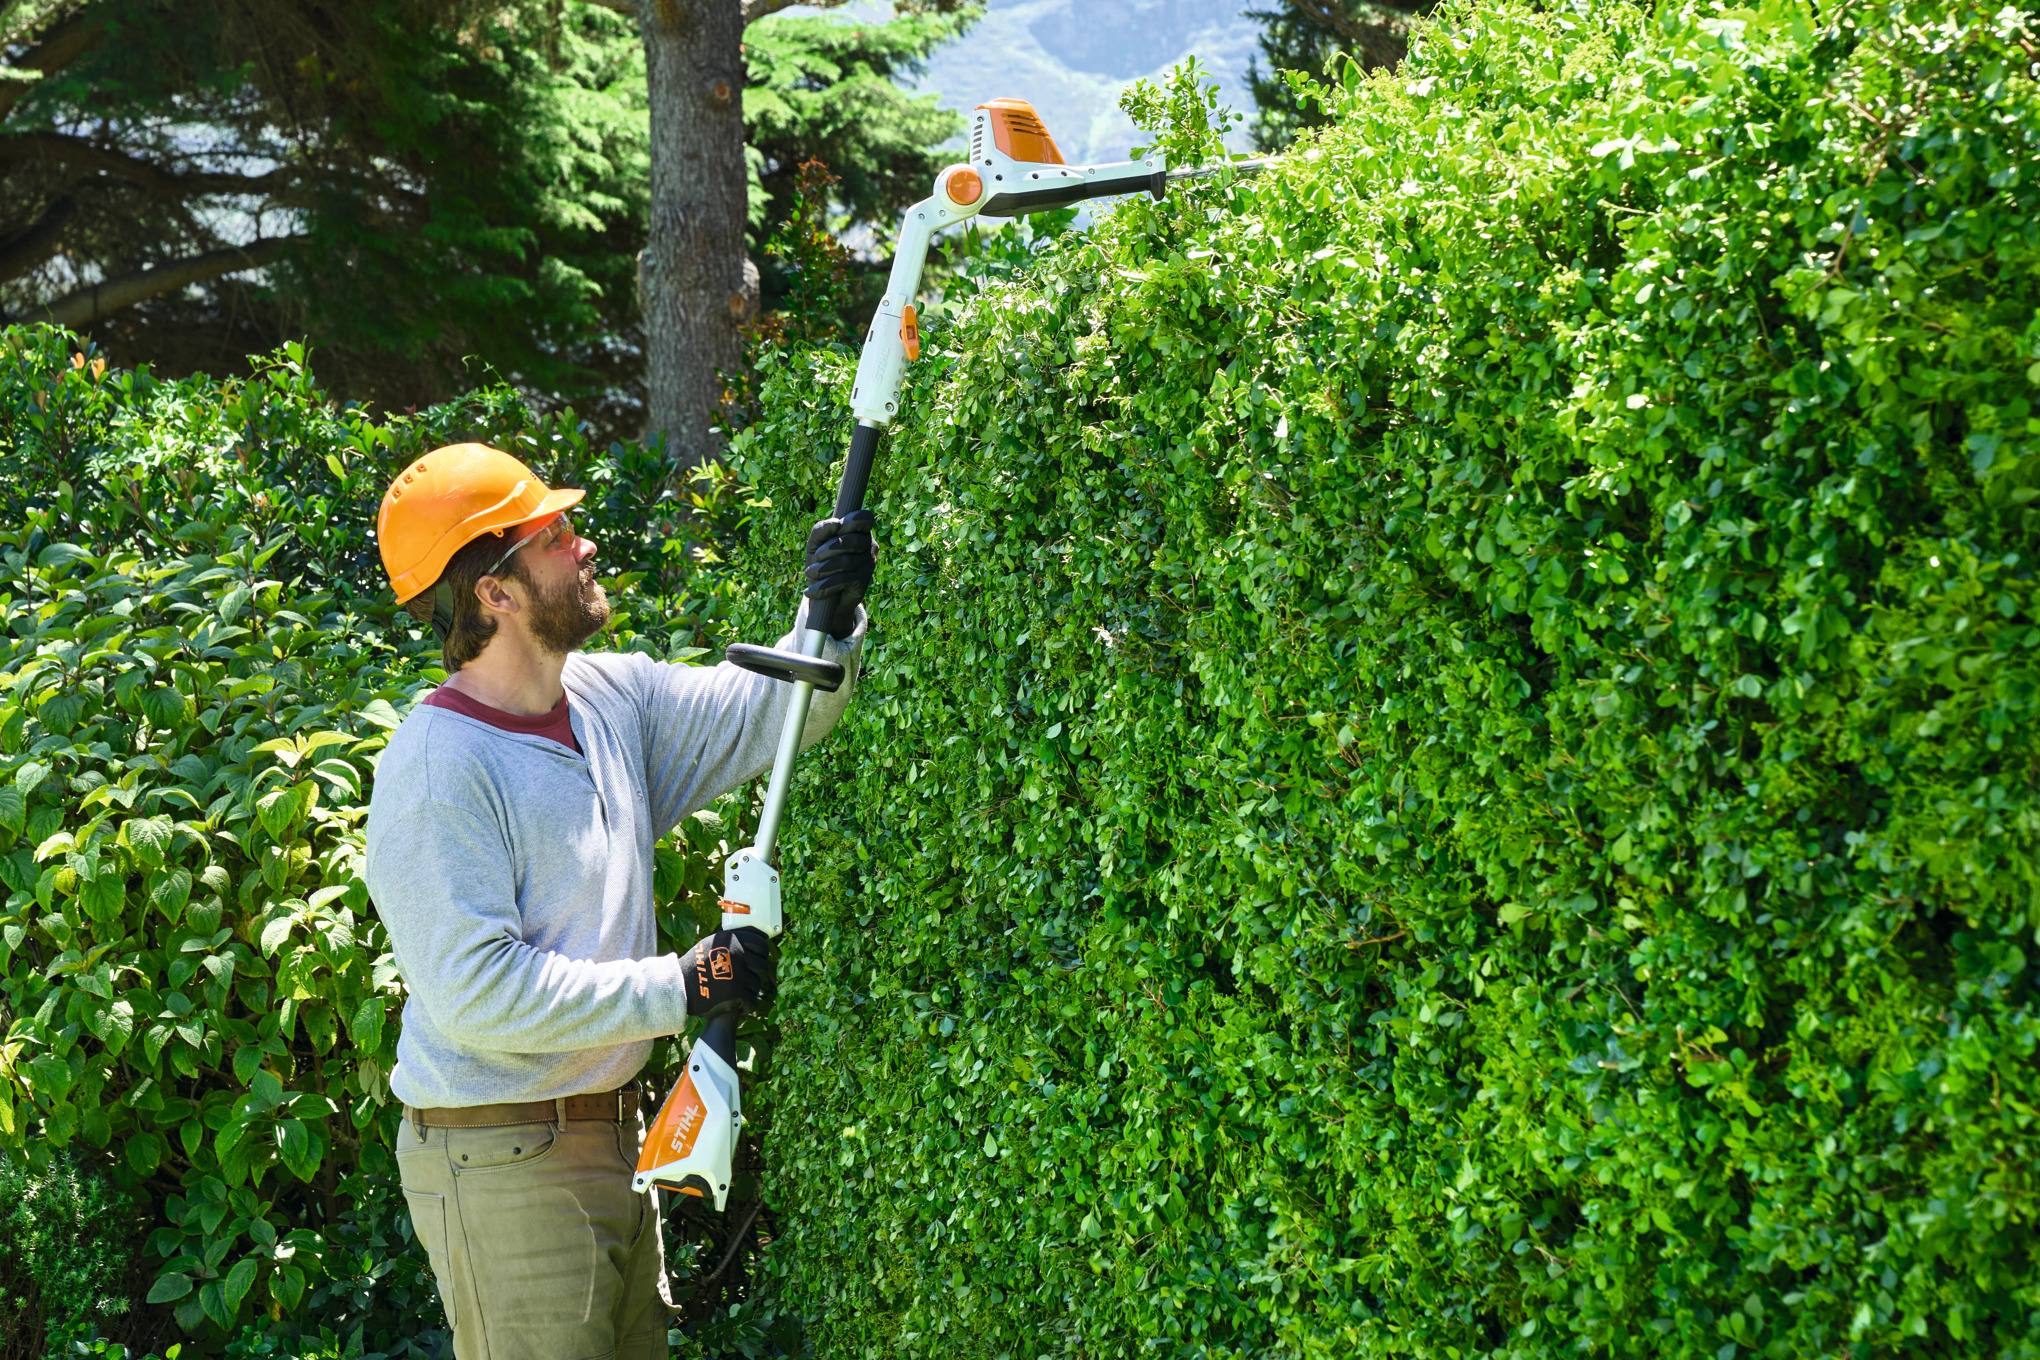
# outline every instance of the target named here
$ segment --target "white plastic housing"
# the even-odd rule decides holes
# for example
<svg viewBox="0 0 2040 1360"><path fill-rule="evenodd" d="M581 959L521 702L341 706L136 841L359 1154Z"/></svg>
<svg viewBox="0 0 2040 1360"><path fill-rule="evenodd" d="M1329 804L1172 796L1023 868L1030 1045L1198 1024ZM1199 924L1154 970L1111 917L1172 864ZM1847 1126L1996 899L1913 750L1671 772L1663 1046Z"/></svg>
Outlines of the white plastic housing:
<svg viewBox="0 0 2040 1360"><path fill-rule="evenodd" d="M783 918L780 876L754 846L744 848L731 855L725 866L725 884L722 897L722 926L726 931L746 926L756 927L774 938L783 931Z"/></svg>
<svg viewBox="0 0 2040 1360"><path fill-rule="evenodd" d="M654 1186L710 1198L718 1211L723 1210L732 1184L734 1147L742 1122L738 1074L701 1039L690 1050L686 1070L646 1135L632 1189L640 1194Z"/></svg>

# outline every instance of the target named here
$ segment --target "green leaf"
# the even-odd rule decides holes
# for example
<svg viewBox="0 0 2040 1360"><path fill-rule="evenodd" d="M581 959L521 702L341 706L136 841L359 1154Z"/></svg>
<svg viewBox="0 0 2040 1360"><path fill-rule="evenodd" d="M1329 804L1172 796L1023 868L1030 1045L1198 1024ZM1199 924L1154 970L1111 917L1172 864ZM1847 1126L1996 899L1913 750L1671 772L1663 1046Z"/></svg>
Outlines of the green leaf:
<svg viewBox="0 0 2040 1360"><path fill-rule="evenodd" d="M135 853L137 859L146 867L154 868L163 865L169 847L172 831L170 819L161 817L131 819L123 825L120 837Z"/></svg>
<svg viewBox="0 0 2040 1360"><path fill-rule="evenodd" d="M278 842L285 842L297 817L300 801L294 789L276 789L262 796L257 803L258 818L265 831Z"/></svg>
<svg viewBox="0 0 2040 1360"><path fill-rule="evenodd" d="M193 1288L193 1281L188 1275L173 1272L161 1275L155 1280L147 1294L146 1302L152 1305L170 1302L185 1297Z"/></svg>
<svg viewBox="0 0 2040 1360"><path fill-rule="evenodd" d="M129 1166L137 1175L146 1176L152 1174L160 1163L164 1147L163 1139L153 1132L136 1131L128 1134L123 1141L123 1153ZM153 1289L149 1301L153 1303L167 1301L154 1297ZM176 1297L182 1297L181 1291Z"/></svg>
<svg viewBox="0 0 2040 1360"><path fill-rule="evenodd" d="M136 1019L133 1006L124 998L113 1001L105 1008L103 1025L100 1036L109 1054L117 1056L131 1039L136 1027Z"/></svg>
<svg viewBox="0 0 2040 1360"><path fill-rule="evenodd" d="M159 871L150 877L148 893L151 906L168 921L173 923L179 920L190 898L192 887L192 877L189 870L180 866Z"/></svg>
<svg viewBox="0 0 2040 1360"><path fill-rule="evenodd" d="M155 686L143 692L141 702L143 715L152 726L164 730L171 729L187 721L190 708L186 697L173 686Z"/></svg>
<svg viewBox="0 0 2040 1360"><path fill-rule="evenodd" d="M310 1181L317 1169L317 1150L309 1130L303 1121L296 1119L287 1119L277 1122L275 1136L280 1158L287 1170L301 1181Z"/></svg>
<svg viewBox="0 0 2040 1360"><path fill-rule="evenodd" d="M306 1280L302 1272L295 1265L283 1265L272 1274L269 1285L272 1296L285 1314L294 1314L305 1291Z"/></svg>
<svg viewBox="0 0 2040 1360"><path fill-rule="evenodd" d="M385 1002L381 996L372 995L362 1001L348 1021L347 1028L350 1036L358 1048L370 1054L380 1051L385 1017Z"/></svg>
<svg viewBox="0 0 2040 1360"><path fill-rule="evenodd" d="M203 1314L223 1329L232 1330L235 1310L227 1306L222 1281L209 1281L199 1287L199 1299Z"/></svg>
<svg viewBox="0 0 2040 1360"><path fill-rule="evenodd" d="M93 879L80 879L79 901L86 915L96 923L109 923L119 918L125 907L124 881L118 872L109 867L104 869Z"/></svg>
<svg viewBox="0 0 2040 1360"><path fill-rule="evenodd" d="M260 950L265 957L275 955L289 937L295 924L294 914L286 912L265 923L260 936Z"/></svg>
<svg viewBox="0 0 2040 1360"><path fill-rule="evenodd" d="M23 834L26 827L27 800L23 789L18 784L0 785L0 825L17 835Z"/></svg>
<svg viewBox="0 0 2040 1360"><path fill-rule="evenodd" d="M401 724L402 718L387 701L377 698L370 701L359 710L359 716L364 720L378 727L393 730Z"/></svg>

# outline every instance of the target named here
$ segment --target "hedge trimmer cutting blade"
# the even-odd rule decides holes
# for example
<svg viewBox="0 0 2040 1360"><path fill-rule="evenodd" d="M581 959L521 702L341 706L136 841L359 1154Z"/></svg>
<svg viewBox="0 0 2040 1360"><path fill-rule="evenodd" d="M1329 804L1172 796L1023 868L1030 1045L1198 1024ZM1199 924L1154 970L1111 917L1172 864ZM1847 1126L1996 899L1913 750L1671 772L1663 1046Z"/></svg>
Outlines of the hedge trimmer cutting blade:
<svg viewBox="0 0 2040 1360"><path fill-rule="evenodd" d="M947 166L936 178L933 195L905 210L888 283L863 346L851 397L855 425L833 512L838 520L862 509L881 430L894 416L905 363L920 357L919 324L914 303L931 238L937 230L981 215L1015 216L1058 208L1085 200L1142 192L1162 197L1169 183L1222 173L1258 171L1272 162L1266 158L1169 171L1158 157L1092 166L1068 166L1029 103L1004 97L979 106L972 116L969 163ZM726 861L722 925L727 931L751 925L774 937L784 929L779 876L772 859L813 691L834 692L845 680L842 665L822 658L826 638L854 620L833 618L831 602L813 601L798 652L739 644L726 652L732 663L794 684L754 843ZM743 1122L735 1053L736 1016L712 1019L690 1052L685 1072L646 1136L632 1188L640 1192L657 1185L711 1200L724 1210L732 1181L734 1148Z"/></svg>

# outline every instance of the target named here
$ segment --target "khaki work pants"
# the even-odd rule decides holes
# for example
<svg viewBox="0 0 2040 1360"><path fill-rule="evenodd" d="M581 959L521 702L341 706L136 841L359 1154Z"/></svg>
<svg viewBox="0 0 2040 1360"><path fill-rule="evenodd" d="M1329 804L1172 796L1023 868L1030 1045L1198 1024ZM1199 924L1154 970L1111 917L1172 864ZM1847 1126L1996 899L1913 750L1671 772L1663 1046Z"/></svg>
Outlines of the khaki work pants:
<svg viewBox="0 0 2040 1360"><path fill-rule="evenodd" d="M470 1129L426 1128L422 1141L410 1120L403 1121L396 1149L402 1184L417 1236L426 1249L451 1328L456 1360L667 1360L670 1307L656 1201L630 1189L644 1127L641 1116L625 1123L577 1120Z"/></svg>

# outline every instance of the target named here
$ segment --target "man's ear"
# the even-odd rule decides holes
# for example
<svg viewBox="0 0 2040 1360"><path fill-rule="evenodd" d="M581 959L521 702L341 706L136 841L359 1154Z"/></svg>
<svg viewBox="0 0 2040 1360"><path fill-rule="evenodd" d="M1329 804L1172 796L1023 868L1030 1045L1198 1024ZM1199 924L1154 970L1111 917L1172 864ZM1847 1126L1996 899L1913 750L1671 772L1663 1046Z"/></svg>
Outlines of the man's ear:
<svg viewBox="0 0 2040 1360"><path fill-rule="evenodd" d="M476 581L475 591L478 602L486 609L501 613L514 614L521 612L522 606L515 596L507 590L507 578L485 575Z"/></svg>

